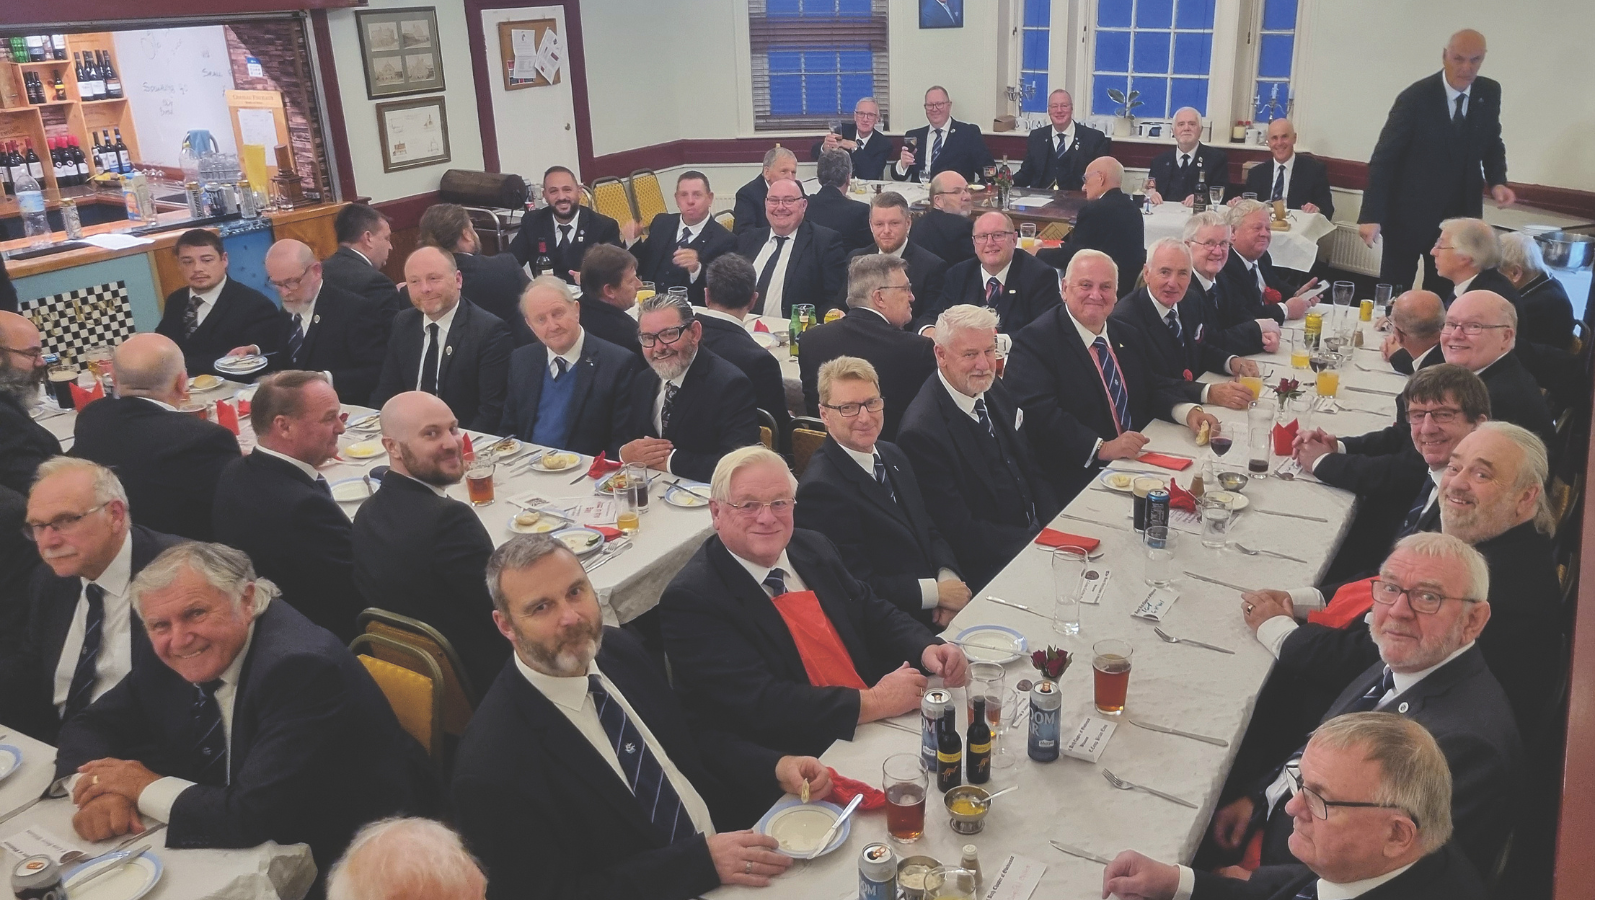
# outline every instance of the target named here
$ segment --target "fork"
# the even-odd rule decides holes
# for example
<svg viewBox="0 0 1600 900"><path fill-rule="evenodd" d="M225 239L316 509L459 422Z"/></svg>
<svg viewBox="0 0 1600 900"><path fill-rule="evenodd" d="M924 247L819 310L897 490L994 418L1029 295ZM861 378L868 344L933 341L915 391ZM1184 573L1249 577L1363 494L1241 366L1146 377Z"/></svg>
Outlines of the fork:
<svg viewBox="0 0 1600 900"><path fill-rule="evenodd" d="M1190 639L1171 636L1156 626L1155 632L1159 639L1170 644L1187 644L1231 655L1236 654L1233 650Z"/></svg>
<svg viewBox="0 0 1600 900"><path fill-rule="evenodd" d="M1102 769L1102 774L1105 778L1114 788L1124 791L1142 791L1193 809L1199 809L1197 805L1179 797L1121 779L1116 776L1107 769Z"/></svg>
<svg viewBox="0 0 1600 900"><path fill-rule="evenodd" d="M1237 541L1230 542L1235 549L1248 556L1265 555L1286 560L1298 562L1303 564L1307 562L1306 560L1290 555L1264 549L1253 549L1248 547ZM1294 478L1291 474L1290 479Z"/></svg>
<svg viewBox="0 0 1600 900"><path fill-rule="evenodd" d="M588 566L586 570L591 572L610 560L622 554L632 547L632 540L628 538L627 542L619 541L613 546L608 546L599 559L595 560L592 565Z"/></svg>

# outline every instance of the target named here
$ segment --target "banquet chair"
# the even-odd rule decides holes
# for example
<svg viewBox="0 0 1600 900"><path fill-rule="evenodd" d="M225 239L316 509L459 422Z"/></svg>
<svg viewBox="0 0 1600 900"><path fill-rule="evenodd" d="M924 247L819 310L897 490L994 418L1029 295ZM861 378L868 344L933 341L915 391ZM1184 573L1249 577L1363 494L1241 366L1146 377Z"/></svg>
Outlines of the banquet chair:
<svg viewBox="0 0 1600 900"><path fill-rule="evenodd" d="M471 684L456 652L447 639L433 627L419 620L374 607L364 610L358 617L358 624L365 633L380 636L418 650L428 656L442 674L443 703L441 713L443 732L458 738L464 731L479 697ZM390 662L427 674L427 669L414 666L411 655L388 652L383 646L378 646L376 655Z"/></svg>
<svg viewBox="0 0 1600 900"><path fill-rule="evenodd" d="M580 191L579 202L580 206L594 208L595 206L595 200L593 192L589 187L580 185Z"/></svg>
<svg viewBox="0 0 1600 900"><path fill-rule="evenodd" d="M793 427L791 433L791 448L793 460L792 468L796 476L802 475L812 455L821 448L828 436L825 425L820 419L807 416L798 416L793 419Z"/></svg>
<svg viewBox="0 0 1600 900"><path fill-rule="evenodd" d="M731 232L734 229L735 219L731 211L725 211L714 216L715 221L725 229Z"/></svg>
<svg viewBox="0 0 1600 900"><path fill-rule="evenodd" d="M443 734L441 715L444 692L444 681L438 664L422 649L376 634L360 634L348 645L383 692L402 727L422 744L436 766L442 762ZM404 666L384 657L405 657L409 664Z"/></svg>
<svg viewBox="0 0 1600 900"><path fill-rule="evenodd" d="M649 224L656 215L668 212L663 192L656 173L649 169L640 169L629 175L629 189L633 202L633 207L641 223Z"/></svg>
<svg viewBox="0 0 1600 900"><path fill-rule="evenodd" d="M761 443L769 450L774 449L774 442L776 437L777 425L774 416L765 410L758 407L756 410L758 418Z"/></svg>
<svg viewBox="0 0 1600 900"><path fill-rule="evenodd" d="M597 178L592 186L596 211L611 218L619 224L638 220L635 212L626 187L620 179L612 177Z"/></svg>

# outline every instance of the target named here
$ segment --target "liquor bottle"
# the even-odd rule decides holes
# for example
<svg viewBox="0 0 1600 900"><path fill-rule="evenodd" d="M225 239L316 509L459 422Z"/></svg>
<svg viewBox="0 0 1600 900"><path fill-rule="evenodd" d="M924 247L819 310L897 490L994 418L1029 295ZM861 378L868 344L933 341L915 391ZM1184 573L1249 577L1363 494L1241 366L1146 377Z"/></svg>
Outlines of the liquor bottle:
<svg viewBox="0 0 1600 900"><path fill-rule="evenodd" d="M534 277L553 273L553 261L548 252L545 240L541 239L538 246L538 252L532 263L531 267Z"/></svg>
<svg viewBox="0 0 1600 900"><path fill-rule="evenodd" d="M986 702L982 697L972 698L972 721L968 729L966 753L967 782L974 785L987 783L990 777L991 761L992 733L986 715Z"/></svg>
<svg viewBox="0 0 1600 900"><path fill-rule="evenodd" d="M29 62L40 62L46 59L43 39L37 35L32 35L25 38Z"/></svg>
<svg viewBox="0 0 1600 900"><path fill-rule="evenodd" d="M33 73L29 72L24 72L24 86L26 99L29 104L35 104L42 101L36 95L33 79Z"/></svg>
<svg viewBox="0 0 1600 900"><path fill-rule="evenodd" d="M103 129L101 143L101 167L103 171L118 172L118 162L114 145L111 140L109 129Z"/></svg>
<svg viewBox="0 0 1600 900"><path fill-rule="evenodd" d="M952 707L945 710L939 725L936 759L937 765L936 777L938 790L944 793L962 784L962 741L955 724L955 711Z"/></svg>
<svg viewBox="0 0 1600 900"><path fill-rule="evenodd" d="M71 155L77 181L79 185L87 184L91 173L83 152L76 137L69 137Z"/></svg>
<svg viewBox="0 0 1600 900"><path fill-rule="evenodd" d="M106 93L106 99L121 99L124 95L120 78L115 71L111 61L110 53L106 50L101 68L101 74Z"/></svg>
<svg viewBox="0 0 1600 900"><path fill-rule="evenodd" d="M0 185L3 185L4 194L8 196L14 194L14 185L12 179L9 163L9 151L0 145Z"/></svg>
<svg viewBox="0 0 1600 900"><path fill-rule="evenodd" d="M42 163L39 157L33 147L30 139L25 139L26 143L26 152L24 160L30 174L34 179L44 180L44 171Z"/></svg>
<svg viewBox="0 0 1600 900"><path fill-rule="evenodd" d="M122 173L132 173L134 170L129 149L120 133L120 127L116 131L115 151L117 158L118 171Z"/></svg>
<svg viewBox="0 0 1600 900"><path fill-rule="evenodd" d="M88 95L87 81L83 64L81 51L73 53L74 73L75 82L79 85L80 100L88 100L92 98Z"/></svg>
<svg viewBox="0 0 1600 900"><path fill-rule="evenodd" d="M99 69L89 51L85 51L85 70L88 90L92 99L96 101L106 99L106 89Z"/></svg>
<svg viewBox="0 0 1600 900"><path fill-rule="evenodd" d="M50 167L58 188L67 186L63 180L64 176L61 163L58 143L58 139L54 137L47 137L47 151L50 162Z"/></svg>
<svg viewBox="0 0 1600 900"><path fill-rule="evenodd" d="M67 54L64 34L53 34L51 38L52 59L62 61L67 60Z"/></svg>
<svg viewBox="0 0 1600 900"><path fill-rule="evenodd" d="M65 85L60 70L53 71L53 81L52 86L54 94L55 101L64 101L68 99Z"/></svg>

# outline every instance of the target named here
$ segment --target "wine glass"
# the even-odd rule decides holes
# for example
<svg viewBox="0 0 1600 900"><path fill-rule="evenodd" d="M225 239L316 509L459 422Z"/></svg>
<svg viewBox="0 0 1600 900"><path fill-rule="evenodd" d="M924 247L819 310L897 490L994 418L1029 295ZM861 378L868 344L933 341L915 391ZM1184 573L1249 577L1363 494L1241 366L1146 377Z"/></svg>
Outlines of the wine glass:
<svg viewBox="0 0 1600 900"><path fill-rule="evenodd" d="M835 135L841 135L842 129L842 120L836 118L827 120L827 128L829 132Z"/></svg>
<svg viewBox="0 0 1600 900"><path fill-rule="evenodd" d="M1225 457L1233 445L1233 437L1226 427L1214 429L1209 440L1209 445L1214 455L1220 459Z"/></svg>
<svg viewBox="0 0 1600 900"><path fill-rule="evenodd" d="M1211 185L1209 190L1211 205L1215 208L1220 207L1225 191L1225 186L1221 185Z"/></svg>

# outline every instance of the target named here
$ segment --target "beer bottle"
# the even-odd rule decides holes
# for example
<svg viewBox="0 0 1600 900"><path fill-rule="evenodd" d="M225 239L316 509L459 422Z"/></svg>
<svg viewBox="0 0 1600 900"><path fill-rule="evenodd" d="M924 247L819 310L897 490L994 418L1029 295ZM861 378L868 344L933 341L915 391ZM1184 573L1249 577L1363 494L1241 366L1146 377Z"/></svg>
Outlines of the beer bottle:
<svg viewBox="0 0 1600 900"><path fill-rule="evenodd" d="M972 698L972 721L968 729L966 753L967 782L974 785L987 783L990 777L992 733L986 715L986 701L982 698Z"/></svg>
<svg viewBox="0 0 1600 900"><path fill-rule="evenodd" d="M942 793L962 785L962 741L955 724L955 711L953 707L945 710L940 721L937 744L937 787Z"/></svg>

